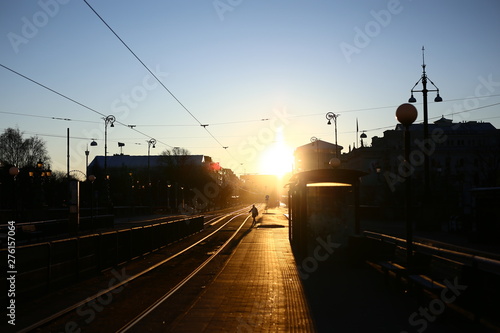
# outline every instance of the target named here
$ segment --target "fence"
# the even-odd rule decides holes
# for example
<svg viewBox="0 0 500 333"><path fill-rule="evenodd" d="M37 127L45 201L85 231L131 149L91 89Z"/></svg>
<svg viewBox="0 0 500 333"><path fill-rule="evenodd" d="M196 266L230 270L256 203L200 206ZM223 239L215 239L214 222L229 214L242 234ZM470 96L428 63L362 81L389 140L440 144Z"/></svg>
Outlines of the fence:
<svg viewBox="0 0 500 333"><path fill-rule="evenodd" d="M151 252L194 233L203 230L204 217L202 216L173 221L163 222L150 225L100 233L30 245L16 247L16 265L17 269L16 286L16 297L22 297L33 296L77 281L103 270ZM7 250L3 248L0 252L2 259L2 263L7 263ZM6 282L4 278L2 290L7 290Z"/></svg>

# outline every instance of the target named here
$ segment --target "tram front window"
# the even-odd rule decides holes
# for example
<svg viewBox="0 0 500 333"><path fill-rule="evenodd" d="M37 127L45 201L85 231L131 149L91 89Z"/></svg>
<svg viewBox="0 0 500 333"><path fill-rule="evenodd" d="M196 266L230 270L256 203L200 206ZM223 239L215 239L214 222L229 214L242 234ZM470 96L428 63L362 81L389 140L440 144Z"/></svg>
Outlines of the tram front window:
<svg viewBox="0 0 500 333"><path fill-rule="evenodd" d="M340 184L335 186L331 186L332 183L317 183L315 184L308 184L307 191L307 218L312 238L329 236L334 241L342 244L346 242L349 235L352 235L354 231L354 194L353 187L348 184ZM313 186L317 184L322 184L319 186Z"/></svg>

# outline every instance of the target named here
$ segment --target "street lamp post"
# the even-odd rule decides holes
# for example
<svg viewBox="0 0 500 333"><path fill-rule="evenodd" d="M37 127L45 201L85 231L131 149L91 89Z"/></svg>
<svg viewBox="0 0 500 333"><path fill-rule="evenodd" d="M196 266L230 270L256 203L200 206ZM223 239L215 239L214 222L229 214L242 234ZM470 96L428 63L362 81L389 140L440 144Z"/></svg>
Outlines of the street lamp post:
<svg viewBox="0 0 500 333"><path fill-rule="evenodd" d="M109 184L109 177L107 173L107 128L109 124L111 126L109 127L114 127L114 123L117 119L112 115L108 115L108 116L104 118L105 124L105 150L104 169L104 173L106 184L106 196L108 208L110 208L112 204L111 203L110 191Z"/></svg>
<svg viewBox="0 0 500 333"><path fill-rule="evenodd" d="M150 173L150 153L151 145L154 149L157 141L153 138L151 138L151 139L147 141L148 145L148 160L147 158L148 163L147 167L148 179L147 192L148 190L149 202L152 206L153 205L152 194L151 180Z"/></svg>
<svg viewBox="0 0 500 333"><path fill-rule="evenodd" d="M326 119L328 120L327 124L330 125L331 125L331 120L333 119L334 122L335 132L335 155L336 158L339 158L338 148L337 135L337 119L340 115L332 112L328 112L326 115Z"/></svg>
<svg viewBox="0 0 500 333"><path fill-rule="evenodd" d="M86 158L86 177L88 178L89 174L88 176L88 159L90 151L89 150L88 145L87 143L87 148L85 152ZM92 141L89 145L93 147L98 145L96 141L93 138Z"/></svg>
<svg viewBox="0 0 500 333"><path fill-rule="evenodd" d="M167 184L167 210L169 214L170 212L170 189L172 185L171 184Z"/></svg>
<svg viewBox="0 0 500 333"><path fill-rule="evenodd" d="M93 206L94 198L94 192L93 185L96 178L94 175L91 175L87 176L88 181L90 181L90 205L91 221L91 225L92 231L94 228L94 210Z"/></svg>
<svg viewBox="0 0 500 333"><path fill-rule="evenodd" d="M364 143L365 142L362 140L367 138L367 134L365 132L367 131L362 131L361 135L360 136L361 147L364 147Z"/></svg>
<svg viewBox="0 0 500 333"><path fill-rule="evenodd" d="M426 68L424 54L425 49L422 46L422 69L423 69L421 78L416 83L411 90L411 96L408 101L410 103L415 103L416 100L413 94L415 92L422 92L423 96L423 108L424 142L427 142L429 137L428 128L428 103L427 96L428 92L437 92L437 95L434 100L436 102L442 102L442 99L439 93L439 89L437 87L427 76L425 68ZM428 154L424 154L424 199L426 200L430 198L429 158ZM435 89L427 90L427 82L429 82L433 85ZM415 87L420 83L418 82L422 82L422 90L415 90Z"/></svg>
<svg viewBox="0 0 500 333"><path fill-rule="evenodd" d="M406 103L399 106L396 111L396 118L404 127L404 156L405 170L410 170L409 164L410 146L410 136L409 127L416 119L418 114L417 109L411 104ZM413 230L410 211L411 193L411 172L406 172L404 176L405 180L405 215L407 239L407 263L411 265L413 248Z"/></svg>
<svg viewBox="0 0 500 333"><path fill-rule="evenodd" d="M148 180L148 186L151 186L150 171L150 149L152 145L152 149L153 147L154 149L157 142L154 138L151 138L151 139L147 141L148 145Z"/></svg>
<svg viewBox="0 0 500 333"><path fill-rule="evenodd" d="M44 207L46 203L45 202L45 191L46 179L49 179L50 176L51 178L52 172L49 164L47 170L42 160L39 160L36 165L36 176L34 172L33 175L35 177L37 185L37 189L39 186L39 190L37 190L38 194L37 203L40 207Z"/></svg>
<svg viewBox="0 0 500 333"><path fill-rule="evenodd" d="M179 187L181 188L182 198L182 212L184 212L184 186Z"/></svg>
<svg viewBox="0 0 500 333"><path fill-rule="evenodd" d="M14 220L18 220L18 209L17 190L17 176L20 172L19 168L15 166L13 166L9 168L9 175L13 177L13 190L14 216Z"/></svg>
<svg viewBox="0 0 500 333"><path fill-rule="evenodd" d="M88 179L88 161L90 150L89 152L88 144L87 147L85 151L86 161L86 168L85 175Z"/></svg>
<svg viewBox="0 0 500 333"><path fill-rule="evenodd" d="M112 115L108 115L108 116L104 118L105 124L105 158L104 163L105 177L107 174L107 128L109 124L111 126L109 127L114 127L114 123L116 120L116 118Z"/></svg>

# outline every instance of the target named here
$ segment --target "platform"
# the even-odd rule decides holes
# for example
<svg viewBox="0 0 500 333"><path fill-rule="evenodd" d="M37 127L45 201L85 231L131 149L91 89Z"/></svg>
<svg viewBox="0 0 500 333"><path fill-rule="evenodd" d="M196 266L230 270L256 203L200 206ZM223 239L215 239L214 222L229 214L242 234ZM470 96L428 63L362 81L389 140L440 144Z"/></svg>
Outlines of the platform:
<svg viewBox="0 0 500 333"><path fill-rule="evenodd" d="M288 239L287 220L282 210L271 210L267 213L260 215L257 225L252 230L239 244L222 271L188 312L174 324L172 331L181 332L315 332L313 322Z"/></svg>
<svg viewBox="0 0 500 333"><path fill-rule="evenodd" d="M196 302L170 329L174 332L414 332L425 328L426 333L441 332L468 332L475 329L471 324L447 311L428 320L416 314L429 306L429 300L418 300L407 292L387 283L382 275L366 265L342 260L326 260L315 269L295 261L288 239L288 223L285 209L278 208L259 216L259 222L237 247L224 268Z"/></svg>

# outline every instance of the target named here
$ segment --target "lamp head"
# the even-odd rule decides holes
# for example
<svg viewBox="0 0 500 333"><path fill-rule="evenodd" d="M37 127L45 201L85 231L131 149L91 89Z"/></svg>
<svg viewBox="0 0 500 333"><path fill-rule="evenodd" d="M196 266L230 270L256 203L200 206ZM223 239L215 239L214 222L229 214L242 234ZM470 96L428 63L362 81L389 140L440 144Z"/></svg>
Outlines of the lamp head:
<svg viewBox="0 0 500 333"><path fill-rule="evenodd" d="M413 94L412 92L411 96L408 101L410 103L415 103L416 101L416 100L413 95Z"/></svg>
<svg viewBox="0 0 500 333"><path fill-rule="evenodd" d="M98 145L96 141L94 140L93 140L90 145L91 146L97 146Z"/></svg>
<svg viewBox="0 0 500 333"><path fill-rule="evenodd" d="M15 176L14 177L18 175L20 171L19 168L15 167L17 166L13 166L9 169L9 173L11 176Z"/></svg>
<svg viewBox="0 0 500 333"><path fill-rule="evenodd" d="M437 95L435 99L434 98L434 102L442 102L443 100L439 94L438 92Z"/></svg>
<svg viewBox="0 0 500 333"><path fill-rule="evenodd" d="M104 118L106 127L108 123L110 123L110 127L114 127L114 123L116 120L115 116L111 115L108 115L108 116Z"/></svg>
<svg viewBox="0 0 500 333"><path fill-rule="evenodd" d="M341 162L339 158L338 158L335 157L330 159L329 164L332 168L338 168L341 164Z"/></svg>
<svg viewBox="0 0 500 333"><path fill-rule="evenodd" d="M396 111L396 117L397 119L402 125L407 126L411 125L416 119L418 115L417 109L413 105L408 103L404 103L399 106Z"/></svg>

